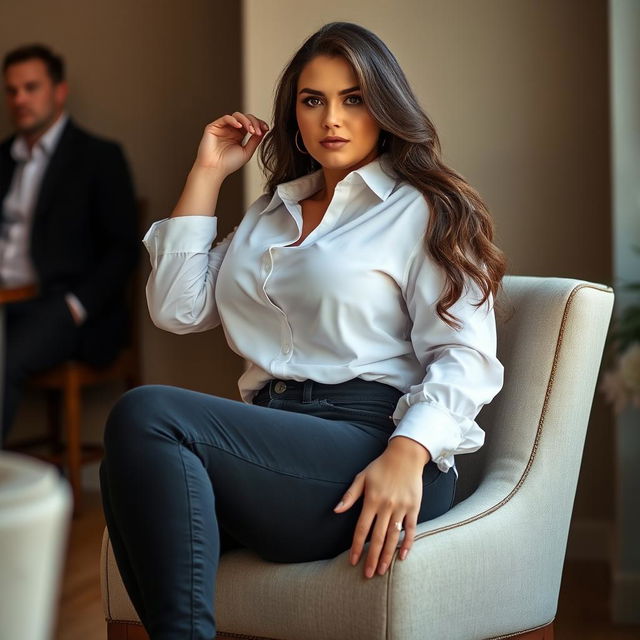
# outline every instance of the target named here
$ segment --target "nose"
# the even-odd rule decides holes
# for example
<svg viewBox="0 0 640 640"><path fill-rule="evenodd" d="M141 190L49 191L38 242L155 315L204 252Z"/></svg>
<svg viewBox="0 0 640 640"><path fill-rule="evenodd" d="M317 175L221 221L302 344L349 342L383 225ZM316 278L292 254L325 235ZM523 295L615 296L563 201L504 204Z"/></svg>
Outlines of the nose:
<svg viewBox="0 0 640 640"><path fill-rule="evenodd" d="M330 102L329 102L324 112L323 117L323 123L324 127L328 129L332 129L336 127L340 127L342 122L343 118L342 110L340 105Z"/></svg>
<svg viewBox="0 0 640 640"><path fill-rule="evenodd" d="M15 106L19 106L25 104L27 100L27 93L24 91L17 91L16 93L11 96L11 100Z"/></svg>

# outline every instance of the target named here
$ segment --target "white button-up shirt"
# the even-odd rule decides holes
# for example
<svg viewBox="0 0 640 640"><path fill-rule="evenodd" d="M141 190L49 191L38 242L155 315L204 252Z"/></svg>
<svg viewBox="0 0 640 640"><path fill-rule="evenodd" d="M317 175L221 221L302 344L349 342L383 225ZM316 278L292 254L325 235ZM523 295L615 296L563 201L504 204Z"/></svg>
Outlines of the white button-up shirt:
<svg viewBox="0 0 640 640"><path fill-rule="evenodd" d="M16 164L11 183L3 203L2 230L0 237L0 277L6 286L18 287L37 283L37 275L30 256L30 236L36 204L42 181L50 160L68 119L64 112L30 150L24 137L17 135L12 144L10 152Z"/></svg>
<svg viewBox="0 0 640 640"><path fill-rule="evenodd" d="M221 323L230 348L250 363L238 382L242 400L247 404L271 377L335 384L357 377L389 384L403 392L392 417L396 427L391 437L406 436L426 446L441 472L454 467L454 455L474 452L484 444L484 432L474 420L481 408L496 396L503 384L503 367L496 357L496 330L492 296L482 307L471 306L480 300L479 290L471 281L460 299L449 309L462 322L462 330L451 329L434 311L444 283L444 273L422 248L430 210L421 192L395 175L385 154L341 179L320 224L297 246L289 246L301 236L303 220L300 202L324 186L322 169L278 186L272 197L265 193L251 204L239 225L212 249L217 229L217 217L183 216L154 222L143 241L150 255L152 270L146 287L151 318L158 327L180 334L211 329Z"/></svg>

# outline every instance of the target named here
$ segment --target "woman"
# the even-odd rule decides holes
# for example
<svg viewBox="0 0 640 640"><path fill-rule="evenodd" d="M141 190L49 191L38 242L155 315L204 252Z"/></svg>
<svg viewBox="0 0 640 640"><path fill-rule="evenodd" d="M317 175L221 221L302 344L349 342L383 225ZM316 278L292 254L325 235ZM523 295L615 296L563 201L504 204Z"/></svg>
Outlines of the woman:
<svg viewBox="0 0 640 640"><path fill-rule="evenodd" d="M216 569L220 552L234 546L249 547L271 562L299 562L333 557L346 550L353 566L364 556L363 576L384 575L401 540L399 559L406 560L418 523L441 515L453 505L457 474L453 455L477 451L485 435L473 418L501 389L504 370L495 355L495 321L492 302L506 268L501 251L492 244L493 223L478 194L440 160L437 132L418 104L394 56L374 34L355 23L328 24L306 41L285 69L277 88L273 131L256 115L234 112L207 125L182 195L169 219L154 223L144 238L153 265L146 292L154 324L176 333L206 330L222 324L230 347L250 363L239 381L242 402L166 386L145 386L126 393L113 409L107 425L101 477L105 512L116 558L131 599L152 639L215 636L213 604ZM252 203L238 227L211 249L216 233L216 203L223 180L246 163L261 143L260 155L267 178L267 192Z"/></svg>

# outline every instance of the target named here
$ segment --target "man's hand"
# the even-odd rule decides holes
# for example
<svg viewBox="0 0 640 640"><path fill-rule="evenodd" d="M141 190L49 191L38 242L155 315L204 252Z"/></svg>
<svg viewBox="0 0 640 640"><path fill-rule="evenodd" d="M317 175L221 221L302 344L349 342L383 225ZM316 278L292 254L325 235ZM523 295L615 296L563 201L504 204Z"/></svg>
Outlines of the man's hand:
<svg viewBox="0 0 640 640"><path fill-rule="evenodd" d="M357 565L370 529L374 526L364 572L365 577L371 578L376 570L382 576L389 566L401 533L395 523L404 523L405 534L400 552L400 559L404 560L413 543L422 496L422 471L431 458L427 449L415 441L402 436L391 438L384 453L374 460L358 474L334 511L341 514L350 508L364 492L364 500L361 514L357 523L350 554L351 565Z"/></svg>
<svg viewBox="0 0 640 640"><path fill-rule="evenodd" d="M65 301L74 322L78 326L82 325L86 317L86 312L77 298L72 294L65 294Z"/></svg>

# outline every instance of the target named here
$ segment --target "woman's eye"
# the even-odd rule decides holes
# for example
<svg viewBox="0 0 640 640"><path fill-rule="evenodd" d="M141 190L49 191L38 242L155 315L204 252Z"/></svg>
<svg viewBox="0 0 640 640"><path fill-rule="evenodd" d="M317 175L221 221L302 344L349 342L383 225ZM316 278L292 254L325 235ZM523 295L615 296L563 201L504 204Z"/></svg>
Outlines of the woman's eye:
<svg viewBox="0 0 640 640"><path fill-rule="evenodd" d="M362 103L362 97L358 95L350 95L344 100L348 101L355 98L355 102L347 102L347 104L352 105L358 105ZM321 102L321 98L311 96L306 98L302 102L308 106L317 106L317 103L312 103L309 101L314 101L316 100Z"/></svg>

